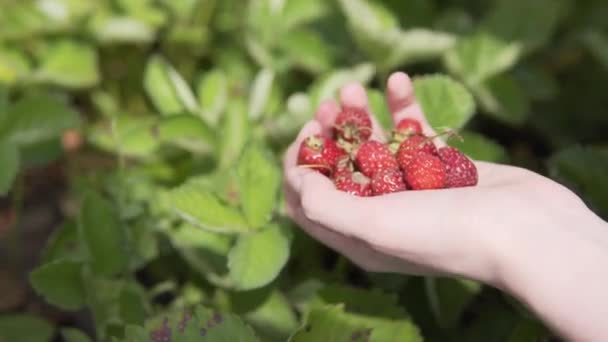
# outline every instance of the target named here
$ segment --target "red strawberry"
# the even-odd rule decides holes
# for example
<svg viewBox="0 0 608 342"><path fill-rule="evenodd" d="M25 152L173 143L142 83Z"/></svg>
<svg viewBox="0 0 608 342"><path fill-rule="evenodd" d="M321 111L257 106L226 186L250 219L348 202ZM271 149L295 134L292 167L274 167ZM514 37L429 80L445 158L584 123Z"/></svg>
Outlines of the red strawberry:
<svg viewBox="0 0 608 342"><path fill-rule="evenodd" d="M422 135L415 135L408 138L408 139L401 143L397 152L396 157L399 165L404 171L409 163L417 156L422 153L432 155L437 155L437 150L433 142L426 137Z"/></svg>
<svg viewBox="0 0 608 342"><path fill-rule="evenodd" d="M367 197L372 195L372 191L370 181L366 176L359 172L353 172L349 170L345 169L341 169L336 172L333 178L334 183L337 189L351 194L357 196L363 197Z"/></svg>
<svg viewBox="0 0 608 342"><path fill-rule="evenodd" d="M354 159L356 165L361 172L368 177L373 177L375 173L381 170L399 170L399 165L395 157L386 145L377 141L370 140L362 144L357 150Z"/></svg>
<svg viewBox="0 0 608 342"><path fill-rule="evenodd" d="M395 192L404 191L406 190L406 185L404 181L402 172L399 170L382 170L374 175L372 179L371 184L374 195L381 195Z"/></svg>
<svg viewBox="0 0 608 342"><path fill-rule="evenodd" d="M372 124L371 119L367 112L363 110L355 108L343 108L336 118L334 125L335 125L335 132L337 137L349 142L358 141L356 142L367 141L371 135L372 131Z"/></svg>
<svg viewBox="0 0 608 342"><path fill-rule="evenodd" d="M410 118L406 118L399 121L399 122L396 126L395 131L401 134L403 134L407 136L412 135L416 135L414 134L421 135L422 133L422 128L421 123L417 120Z"/></svg>
<svg viewBox="0 0 608 342"><path fill-rule="evenodd" d="M446 167L440 159L433 155L425 153L420 153L410 162L404 170L406 182L413 190L438 189L445 188L447 175L446 174Z"/></svg>
<svg viewBox="0 0 608 342"><path fill-rule="evenodd" d="M299 150L297 164L300 165L308 165L312 168L328 176L334 172L338 160L346 153L331 139L318 135L311 136L302 141Z"/></svg>
<svg viewBox="0 0 608 342"><path fill-rule="evenodd" d="M478 179L478 175L476 167L470 159L469 159L457 149L453 147L443 147L438 150L440 158L446 166L447 173L446 188L452 188L472 186L477 185Z"/></svg>

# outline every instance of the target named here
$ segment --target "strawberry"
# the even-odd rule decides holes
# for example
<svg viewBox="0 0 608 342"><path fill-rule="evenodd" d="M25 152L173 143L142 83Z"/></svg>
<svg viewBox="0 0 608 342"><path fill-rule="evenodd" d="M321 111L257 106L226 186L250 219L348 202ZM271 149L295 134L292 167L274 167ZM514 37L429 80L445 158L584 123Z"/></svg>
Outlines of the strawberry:
<svg viewBox="0 0 608 342"><path fill-rule="evenodd" d="M447 176L446 171L446 167L439 157L426 153L419 153L414 159L409 162L404 170L406 182L413 190L438 189L445 188Z"/></svg>
<svg viewBox="0 0 608 342"><path fill-rule="evenodd" d="M353 172L347 169L342 169L337 171L334 175L333 180L335 185L337 189L351 194L357 196L363 197L367 197L372 195L372 191L370 181L366 176L359 172Z"/></svg>
<svg viewBox="0 0 608 342"><path fill-rule="evenodd" d="M372 125L371 118L365 110L354 108L343 108L336 118L334 123L336 136L348 142L358 142L367 141L371 135L372 131Z"/></svg>
<svg viewBox="0 0 608 342"><path fill-rule="evenodd" d="M453 147L443 147L438 150L440 158L446 166L447 173L446 188L452 188L472 186L477 185L478 179L478 175L476 167L473 162L457 149Z"/></svg>
<svg viewBox="0 0 608 342"><path fill-rule="evenodd" d="M407 136L412 135L422 135L422 128L421 124L418 120L410 118L406 118L399 121L395 128L396 132Z"/></svg>
<svg viewBox="0 0 608 342"><path fill-rule="evenodd" d="M390 169L392 170L382 170L376 173L373 177L371 183L372 190L374 195L381 195L395 192L404 191L406 190L406 185L404 181L402 172L399 170Z"/></svg>
<svg viewBox="0 0 608 342"><path fill-rule="evenodd" d="M433 142L426 137L422 135L413 135L406 140L401 143L397 151L396 157L399 165L404 171L409 163L418 155L422 153L432 155L437 155L437 150Z"/></svg>
<svg viewBox="0 0 608 342"><path fill-rule="evenodd" d="M334 172L339 159L346 154L345 152L337 146L336 142L329 138L318 135L311 136L302 141L298 154L297 164L300 165L308 166L328 176Z"/></svg>
<svg viewBox="0 0 608 342"><path fill-rule="evenodd" d="M395 157L386 145L377 141L371 140L359 146L355 153L356 153L354 159L356 165L361 172L368 177L373 177L376 172L383 170L399 170L399 165Z"/></svg>

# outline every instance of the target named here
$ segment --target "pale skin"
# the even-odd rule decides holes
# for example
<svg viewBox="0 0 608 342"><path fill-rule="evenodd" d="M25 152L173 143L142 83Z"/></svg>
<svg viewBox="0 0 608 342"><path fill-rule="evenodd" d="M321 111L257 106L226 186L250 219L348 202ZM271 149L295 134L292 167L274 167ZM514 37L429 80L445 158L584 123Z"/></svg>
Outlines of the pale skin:
<svg viewBox="0 0 608 342"><path fill-rule="evenodd" d="M561 336L572 341L608 341L608 224L595 215L574 193L554 181L527 170L515 167L475 161L479 174L479 185L467 188L402 192L377 197L361 198L336 190L331 181L319 173L296 165L297 151L302 140L310 135L329 132L341 106L362 108L370 112L364 87L352 82L340 90L340 104L332 100L320 104L313 120L307 123L287 151L284 159L285 191L289 215L311 236L344 255L366 271L426 275L451 275L477 280L508 292L523 302ZM387 83L387 102L395 122L407 117L419 119L426 135L435 135L414 95L410 77L403 73L396 73L390 76ZM383 141L385 136L375 121L372 139ZM445 142L436 138L436 145L444 147Z"/></svg>

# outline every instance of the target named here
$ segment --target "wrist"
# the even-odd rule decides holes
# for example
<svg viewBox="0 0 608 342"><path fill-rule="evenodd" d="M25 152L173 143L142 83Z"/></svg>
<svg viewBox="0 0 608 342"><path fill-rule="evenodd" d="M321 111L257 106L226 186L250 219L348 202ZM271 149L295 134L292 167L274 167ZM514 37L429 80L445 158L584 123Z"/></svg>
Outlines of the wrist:
<svg viewBox="0 0 608 342"><path fill-rule="evenodd" d="M577 340L598 340L598 336L607 337L607 329L597 324L608 312L605 307L608 300L605 289L608 285L608 276L605 272L608 267L608 225L586 208L573 215L567 213L560 213L537 225L526 227L527 233L503 242L496 253L497 267L496 277L493 285L509 293L526 305L556 331L568 339ZM578 312L578 316L571 313Z"/></svg>

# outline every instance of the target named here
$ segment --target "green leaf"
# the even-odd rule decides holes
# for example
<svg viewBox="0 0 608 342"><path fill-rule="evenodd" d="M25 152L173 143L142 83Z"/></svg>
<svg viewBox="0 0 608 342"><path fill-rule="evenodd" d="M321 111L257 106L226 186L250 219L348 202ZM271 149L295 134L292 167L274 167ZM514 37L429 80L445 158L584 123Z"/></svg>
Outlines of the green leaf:
<svg viewBox="0 0 608 342"><path fill-rule="evenodd" d="M157 124L153 125L148 132L162 144L172 144L180 147L192 152L201 153L209 152L213 147L215 143L215 134L207 124L200 119L191 115L183 114L160 119Z"/></svg>
<svg viewBox="0 0 608 342"><path fill-rule="evenodd" d="M228 265L230 277L236 289L241 290L249 290L261 287L273 281L278 275L286 263L289 257L289 252L290 240L285 231L275 225L273 225L265 229L254 233L240 235L235 245L228 256Z"/></svg>
<svg viewBox="0 0 608 342"><path fill-rule="evenodd" d="M368 89L367 93L369 100L370 109L384 130L390 131L393 127L393 121L392 116L387 106L386 102L386 98L379 90L373 89Z"/></svg>
<svg viewBox="0 0 608 342"><path fill-rule="evenodd" d="M78 229L76 223L72 222L66 222L55 230L49 239L42 254L42 260L46 263L59 260L63 260L82 261L84 255L81 241L79 239Z"/></svg>
<svg viewBox="0 0 608 342"><path fill-rule="evenodd" d="M258 119L261 117L270 97L273 81L275 76L273 71L269 69L261 69L255 78L251 87L248 108L250 118L254 120Z"/></svg>
<svg viewBox="0 0 608 342"><path fill-rule="evenodd" d="M8 142L0 141L0 196L5 194L9 192L16 177L19 171L20 164L19 157L19 152L16 146Z"/></svg>
<svg viewBox="0 0 608 342"><path fill-rule="evenodd" d="M212 69L212 70L203 75L198 85L197 90L198 99L204 120L212 126L216 126L227 105L228 99L228 79L224 72L219 69Z"/></svg>
<svg viewBox="0 0 608 342"><path fill-rule="evenodd" d="M277 196L280 184L281 175L276 162L269 151L257 144L253 144L245 150L237 166L237 172L239 179L239 187L241 198L241 206L246 218L252 228L260 228L269 221L277 202Z"/></svg>
<svg viewBox="0 0 608 342"><path fill-rule="evenodd" d="M44 56L40 67L35 71L34 78L40 81L52 83L69 88L85 88L93 86L99 82L98 61L96 52L93 47L87 44L69 40L62 40L51 45L48 51Z"/></svg>
<svg viewBox="0 0 608 342"><path fill-rule="evenodd" d="M218 157L219 155L219 168L223 170L231 166L239 158L244 147L249 139L250 131L250 126L246 106L242 101L236 99L230 102L227 112L223 119L221 130Z"/></svg>
<svg viewBox="0 0 608 342"><path fill-rule="evenodd" d="M342 304L347 312L366 316L383 317L393 319L400 319L407 318L407 315L403 308L399 306L397 295L384 293L378 290L365 290L352 287L337 285L332 285L322 289L317 293L317 297L312 305Z"/></svg>
<svg viewBox="0 0 608 342"><path fill-rule="evenodd" d="M153 319L146 323L147 336L163 336L168 333L171 335L171 341L176 342L189 342L205 340L205 341L230 342L236 341L241 342L260 342L253 330L234 315L226 313L214 312L201 306L197 306L193 311L187 310L180 312L175 312Z"/></svg>
<svg viewBox="0 0 608 342"><path fill-rule="evenodd" d="M252 325L265 341L286 341L292 332L298 328L298 319L293 311L289 302L281 292L277 291L273 291L264 302L253 310L244 314L242 316L247 323Z"/></svg>
<svg viewBox="0 0 608 342"><path fill-rule="evenodd" d="M8 342L12 341L27 342L50 342L53 335L54 327L46 321L36 316L25 314L16 314L12 315L0 315L0 340Z"/></svg>
<svg viewBox="0 0 608 342"><path fill-rule="evenodd" d="M156 157L158 149L163 145L173 145L194 153L202 154L211 152L215 143L215 135L211 128L200 119L188 114L177 114L171 116L158 118L146 116L142 117L126 115L120 115L115 122L114 129L104 121L99 123L92 127L90 137L93 144L102 149L127 156L145 158Z"/></svg>
<svg viewBox="0 0 608 342"><path fill-rule="evenodd" d="M362 315L351 314L344 311L344 305L326 305L324 306L314 306L308 314L304 326L291 337L289 341L294 342L339 341L353 341L388 342L397 340L402 341L423 341L419 333L417 328L410 322L406 320L394 320Z"/></svg>
<svg viewBox="0 0 608 342"><path fill-rule="evenodd" d="M374 65L369 63L365 63L356 65L349 69L338 69L321 78L311 86L311 96L313 99L313 107L315 107L324 100L335 98L337 91L348 82L355 81L366 84L372 79L376 71Z"/></svg>
<svg viewBox="0 0 608 342"><path fill-rule="evenodd" d="M188 224L181 224L175 229L166 232L178 252L190 265L196 271L197 271L214 284L225 286L226 281L223 276L227 271L227 257L231 247L232 240L229 236L204 230Z"/></svg>
<svg viewBox="0 0 608 342"><path fill-rule="evenodd" d="M388 48L389 53L383 58L382 67L385 70L389 70L400 65L432 59L439 57L456 43L456 39L452 34L419 28L397 32L392 35L384 35L385 44Z"/></svg>
<svg viewBox="0 0 608 342"><path fill-rule="evenodd" d="M250 229L243 216L238 210L223 203L212 193L197 184L187 183L172 190L169 194L169 200L176 214L188 222L196 226L207 230L224 233L240 233L249 231Z"/></svg>
<svg viewBox="0 0 608 342"><path fill-rule="evenodd" d="M285 52L289 61L299 67L316 74L326 72L331 69L335 59L335 48L323 39L323 36L311 30L300 29L289 32L280 42L281 47Z"/></svg>
<svg viewBox="0 0 608 342"><path fill-rule="evenodd" d="M67 310L78 310L84 305L85 295L82 280L82 263L77 261L63 260L59 260L37 267L30 275L30 281L35 291L45 298L47 302Z"/></svg>
<svg viewBox="0 0 608 342"><path fill-rule="evenodd" d="M124 286L120 294L120 316L123 322L130 324L143 324L148 314L149 309L149 305L146 298L146 294L144 289L136 283L131 283Z"/></svg>
<svg viewBox="0 0 608 342"><path fill-rule="evenodd" d="M71 109L61 100L49 95L44 95L40 94L23 97L8 108L6 113L0 121L0 137L4 138L8 141L20 145L25 145L48 140L52 138L59 137L64 130L78 126L79 122L79 118L76 112Z"/></svg>
<svg viewBox="0 0 608 342"><path fill-rule="evenodd" d="M329 9L327 2L320 0L286 0L282 12L281 19L283 28L286 32L297 27L300 27L317 19L325 15Z"/></svg>
<svg viewBox="0 0 608 342"><path fill-rule="evenodd" d="M462 139L454 138L448 141L449 145L457 148L472 159L491 162L504 162L508 161L508 154L504 147L489 138L477 133L470 131L466 131L458 133Z"/></svg>
<svg viewBox="0 0 608 342"><path fill-rule="evenodd" d="M608 148L595 148L573 147L561 151L552 156L549 162L551 176L561 181L579 191L590 204L603 215L608 215L608 183L603 180L608 170Z"/></svg>
<svg viewBox="0 0 608 342"><path fill-rule="evenodd" d="M24 78L29 74L31 67L30 62L27 58L21 51L0 47L0 83L12 84Z"/></svg>
<svg viewBox="0 0 608 342"><path fill-rule="evenodd" d="M143 43L153 41L160 25L153 23L147 22L142 18L113 13L110 9L103 8L96 11L89 21L88 28L99 42L103 44L118 43Z"/></svg>
<svg viewBox="0 0 608 342"><path fill-rule="evenodd" d="M481 107L485 110L481 112L487 114L505 123L512 125L520 125L525 122L529 113L529 100L527 96L514 78L507 74L503 74L493 78L473 90L476 96L479 100Z"/></svg>
<svg viewBox="0 0 608 342"><path fill-rule="evenodd" d="M431 126L436 128L447 127L458 129L464 126L472 117L475 111L475 103L472 96L464 86L449 77L437 74L415 78L413 83L416 96Z"/></svg>
<svg viewBox="0 0 608 342"><path fill-rule="evenodd" d="M360 48L377 64L380 70L387 71L399 65L438 57L455 43L455 38L451 34L420 28L414 28L403 32L398 25L398 21L388 9L382 6L380 2L375 2L364 0L340 0L339 3L348 20L353 35Z"/></svg>
<svg viewBox="0 0 608 342"><path fill-rule="evenodd" d="M155 106L162 114L171 115L181 113L187 110L193 113L198 113L198 103L189 86L172 66L161 55L155 55L149 58L145 71L144 78L144 87L149 97Z"/></svg>
<svg viewBox="0 0 608 342"><path fill-rule="evenodd" d="M124 286L124 282L94 275L85 269L84 276L84 281L86 296L86 304L92 315L95 326L97 336L96 340L103 341L107 340L108 332L108 328L112 325L123 324L120 320L120 295Z"/></svg>
<svg viewBox="0 0 608 342"><path fill-rule="evenodd" d="M110 203L98 194L93 192L89 192L84 199L79 219L79 232L87 252L88 260L92 269L96 274L110 276L118 274L126 270L128 266L129 258L127 251L125 231L122 222L119 220L118 215Z"/></svg>
<svg viewBox="0 0 608 342"><path fill-rule="evenodd" d="M547 43L557 28L560 20L567 12L569 0L538 0L534 1L520 0L500 0L495 2L495 6L483 21L482 26L496 36L506 41L518 42L524 47L527 52L537 49ZM516 23L512 20L517 17Z"/></svg>
<svg viewBox="0 0 608 342"><path fill-rule="evenodd" d="M81 331L73 328L62 328L61 331L61 335L63 338L65 342L90 342L92 341L90 337Z"/></svg>
<svg viewBox="0 0 608 342"><path fill-rule="evenodd" d="M444 62L448 70L452 73L463 79L469 86L474 87L482 83L486 80L503 72L508 70L515 65L521 54L521 45L516 42L511 42L505 41L489 33L481 31L471 36L463 38L457 43L455 47L447 52L444 57Z"/></svg>
<svg viewBox="0 0 608 342"><path fill-rule="evenodd" d="M458 323L465 309L480 292L482 288L481 284L469 280L454 278L426 278L425 281L427 296L429 299L429 304L432 312L442 328L452 328Z"/></svg>

